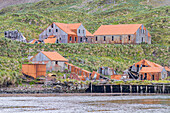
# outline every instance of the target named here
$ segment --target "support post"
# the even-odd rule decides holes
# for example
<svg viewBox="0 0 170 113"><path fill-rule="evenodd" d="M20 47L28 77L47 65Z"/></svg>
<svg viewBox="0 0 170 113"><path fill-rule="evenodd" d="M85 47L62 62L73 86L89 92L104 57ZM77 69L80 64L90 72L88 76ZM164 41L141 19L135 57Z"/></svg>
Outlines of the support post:
<svg viewBox="0 0 170 113"><path fill-rule="evenodd" d="M139 86L137 84L136 88L137 86L137 93L139 93Z"/></svg>
<svg viewBox="0 0 170 113"><path fill-rule="evenodd" d="M141 87L141 92L139 93L143 93L143 87L141 85L140 89Z"/></svg>
<svg viewBox="0 0 170 113"><path fill-rule="evenodd" d="M92 88L92 81L91 84L91 94L93 89Z"/></svg>
<svg viewBox="0 0 170 113"><path fill-rule="evenodd" d="M165 93L165 85L163 83L163 93Z"/></svg>
<svg viewBox="0 0 170 113"><path fill-rule="evenodd" d="M145 93L147 93L148 89L147 84L146 87Z"/></svg>
<svg viewBox="0 0 170 113"><path fill-rule="evenodd" d="M132 93L132 85L130 85L130 93Z"/></svg>
<svg viewBox="0 0 170 113"><path fill-rule="evenodd" d="M106 93L106 86L104 84L104 93Z"/></svg>
<svg viewBox="0 0 170 113"><path fill-rule="evenodd" d="M113 89L112 85L110 86L111 92L112 93L113 93Z"/></svg>
<svg viewBox="0 0 170 113"><path fill-rule="evenodd" d="M120 88L122 94L122 85L120 85Z"/></svg>

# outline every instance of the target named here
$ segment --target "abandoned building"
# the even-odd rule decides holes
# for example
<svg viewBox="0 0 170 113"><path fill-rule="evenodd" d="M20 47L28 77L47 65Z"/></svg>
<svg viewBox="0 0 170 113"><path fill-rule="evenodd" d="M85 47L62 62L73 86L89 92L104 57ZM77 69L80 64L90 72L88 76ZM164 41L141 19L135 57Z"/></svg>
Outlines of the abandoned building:
<svg viewBox="0 0 170 113"><path fill-rule="evenodd" d="M26 76L31 77L35 79L38 77L41 77L46 75L46 65L44 64L22 64L22 73Z"/></svg>
<svg viewBox="0 0 170 113"><path fill-rule="evenodd" d="M151 44L151 36L147 29L145 28L143 24L122 24L120 25L101 25L98 29L93 35L94 35L94 43L107 43L124 44L137 44L144 43Z"/></svg>
<svg viewBox="0 0 170 113"><path fill-rule="evenodd" d="M146 80L162 80L166 78L167 77L167 73L165 69L165 68L160 65L149 61L145 59L142 60L129 67L129 70L128 68L127 73L130 79Z"/></svg>
<svg viewBox="0 0 170 113"><path fill-rule="evenodd" d="M93 35L88 31L87 31L81 23L68 24L62 23L58 23L54 22L44 30L39 36L39 40L44 40L44 43L92 43L93 37Z"/></svg>
<svg viewBox="0 0 170 113"><path fill-rule="evenodd" d="M14 40L22 42L27 43L27 41L25 37L24 37L22 33L21 33L17 30L13 30L15 31L5 31L4 34L5 37L10 39L13 40Z"/></svg>
<svg viewBox="0 0 170 113"><path fill-rule="evenodd" d="M65 69L69 71L68 72L72 73L71 74L71 78L73 79L85 81L88 80L108 80L108 78L102 75L97 72L93 71L94 72L90 72L86 70L85 70L73 65L74 64L71 64L67 62L65 62Z"/></svg>
<svg viewBox="0 0 170 113"><path fill-rule="evenodd" d="M52 71L59 71L63 72L65 68L65 62L68 62L68 59L65 58L58 53L56 52L48 52L42 51L40 52L31 58L32 59L28 60L34 64L46 64L46 70L51 72Z"/></svg>
<svg viewBox="0 0 170 113"><path fill-rule="evenodd" d="M116 72L113 68L107 67L102 66L104 67L99 67L98 71L97 72L104 75L110 75L110 76L114 74L116 74Z"/></svg>
<svg viewBox="0 0 170 113"><path fill-rule="evenodd" d="M166 66L165 65L165 69L167 72L168 78L170 75L170 68Z"/></svg>

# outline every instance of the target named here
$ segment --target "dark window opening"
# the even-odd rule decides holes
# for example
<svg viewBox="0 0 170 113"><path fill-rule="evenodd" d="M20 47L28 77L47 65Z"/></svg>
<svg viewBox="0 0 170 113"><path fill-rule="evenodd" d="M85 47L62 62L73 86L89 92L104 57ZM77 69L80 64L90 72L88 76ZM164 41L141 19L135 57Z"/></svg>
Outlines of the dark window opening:
<svg viewBox="0 0 170 113"><path fill-rule="evenodd" d="M59 42L57 38L56 44L57 43Z"/></svg>
<svg viewBox="0 0 170 113"><path fill-rule="evenodd" d="M130 42L130 37L132 36L128 35L128 38Z"/></svg>
<svg viewBox="0 0 170 113"><path fill-rule="evenodd" d="M142 43L143 41L143 36L142 38Z"/></svg>
<svg viewBox="0 0 170 113"><path fill-rule="evenodd" d="M86 39L86 43L88 41L87 37Z"/></svg>
<svg viewBox="0 0 170 113"><path fill-rule="evenodd" d="M153 74L152 76L152 80L155 80L155 78Z"/></svg>
<svg viewBox="0 0 170 113"><path fill-rule="evenodd" d="M104 35L104 41L106 41L106 37Z"/></svg>
<svg viewBox="0 0 170 113"><path fill-rule="evenodd" d="M58 32L58 29L56 29L56 32Z"/></svg>
<svg viewBox="0 0 170 113"><path fill-rule="evenodd" d="M80 30L79 28L79 32L80 34Z"/></svg>
<svg viewBox="0 0 170 113"><path fill-rule="evenodd" d="M75 41L77 41L77 37L75 37Z"/></svg>
<svg viewBox="0 0 170 113"><path fill-rule="evenodd" d="M52 23L51 28L53 28L53 24Z"/></svg>
<svg viewBox="0 0 170 113"><path fill-rule="evenodd" d="M139 70L139 65L137 65L137 73Z"/></svg>
<svg viewBox="0 0 170 113"><path fill-rule="evenodd" d="M142 67L147 67L144 65L142 65Z"/></svg>
<svg viewBox="0 0 170 113"><path fill-rule="evenodd" d="M143 80L143 75L141 75L141 80Z"/></svg>
<svg viewBox="0 0 170 113"><path fill-rule="evenodd" d="M61 41L61 38L60 39Z"/></svg>
<svg viewBox="0 0 170 113"><path fill-rule="evenodd" d="M51 29L49 29L49 32L51 32Z"/></svg>
<svg viewBox="0 0 170 113"><path fill-rule="evenodd" d="M57 64L58 64L58 61L54 62Z"/></svg>
<svg viewBox="0 0 170 113"><path fill-rule="evenodd" d="M6 31L5 34L6 35L7 35Z"/></svg>
<svg viewBox="0 0 170 113"><path fill-rule="evenodd" d="M114 41L114 36L112 36L112 41Z"/></svg>
<svg viewBox="0 0 170 113"><path fill-rule="evenodd" d="M98 40L96 35L96 42Z"/></svg>
<svg viewBox="0 0 170 113"><path fill-rule="evenodd" d="M120 42L122 40L122 36L120 36Z"/></svg>
<svg viewBox="0 0 170 113"><path fill-rule="evenodd" d="M82 42L82 36L80 39L80 42Z"/></svg>
<svg viewBox="0 0 170 113"><path fill-rule="evenodd" d="M71 42L72 38L70 35L70 40Z"/></svg>
<svg viewBox="0 0 170 113"><path fill-rule="evenodd" d="M144 81L145 80L147 80L147 73L145 73Z"/></svg>

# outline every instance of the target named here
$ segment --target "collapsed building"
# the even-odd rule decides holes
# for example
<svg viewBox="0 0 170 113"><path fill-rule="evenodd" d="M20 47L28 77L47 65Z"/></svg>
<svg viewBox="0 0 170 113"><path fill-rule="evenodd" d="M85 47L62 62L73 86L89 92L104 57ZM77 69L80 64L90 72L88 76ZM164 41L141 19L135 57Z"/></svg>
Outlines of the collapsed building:
<svg viewBox="0 0 170 113"><path fill-rule="evenodd" d="M74 64L71 64L67 62L65 62L65 69L67 69L69 73L70 71L73 75L71 78L73 79L85 81L88 80L108 80L108 78L104 76L97 72L93 71L94 72L90 72L86 70L85 70L73 65Z"/></svg>
<svg viewBox="0 0 170 113"><path fill-rule="evenodd" d="M22 42L27 43L27 41L25 37L24 37L22 33L21 33L17 30L13 30L15 31L5 31L4 34L5 37L10 39L13 40L14 40Z"/></svg>
<svg viewBox="0 0 170 113"><path fill-rule="evenodd" d="M145 59L142 60L136 63L131 66L130 66L128 70L124 71L126 73L123 73L128 75L130 79L145 80L156 80L165 79L167 77L167 73L165 69L165 68L160 65L149 61Z"/></svg>

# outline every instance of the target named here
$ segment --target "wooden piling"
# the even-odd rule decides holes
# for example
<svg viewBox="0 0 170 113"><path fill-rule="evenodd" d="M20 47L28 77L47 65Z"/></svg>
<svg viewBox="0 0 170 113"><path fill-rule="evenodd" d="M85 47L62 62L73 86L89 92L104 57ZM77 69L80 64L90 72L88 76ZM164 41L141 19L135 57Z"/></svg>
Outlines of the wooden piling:
<svg viewBox="0 0 170 113"><path fill-rule="evenodd" d="M130 93L132 93L132 85L130 85Z"/></svg>
<svg viewBox="0 0 170 113"><path fill-rule="evenodd" d="M143 87L141 85L140 89L141 89L140 93L143 93Z"/></svg>
<svg viewBox="0 0 170 113"><path fill-rule="evenodd" d="M113 93L113 89L112 85L110 85L111 93Z"/></svg>
<svg viewBox="0 0 170 113"><path fill-rule="evenodd" d="M157 93L157 86L154 86L154 93Z"/></svg>
<svg viewBox="0 0 170 113"><path fill-rule="evenodd" d="M120 85L120 88L122 94L122 85Z"/></svg>
<svg viewBox="0 0 170 113"><path fill-rule="evenodd" d="M106 86L104 84L104 93L106 93Z"/></svg>
<svg viewBox="0 0 170 113"><path fill-rule="evenodd" d="M145 93L147 93L148 89L147 84L146 86Z"/></svg>
<svg viewBox="0 0 170 113"><path fill-rule="evenodd" d="M91 94L93 89L92 88L92 81L91 84Z"/></svg>
<svg viewBox="0 0 170 113"><path fill-rule="evenodd" d="M162 87L163 87L162 90L163 88L163 93L165 93L165 86L164 83Z"/></svg>

